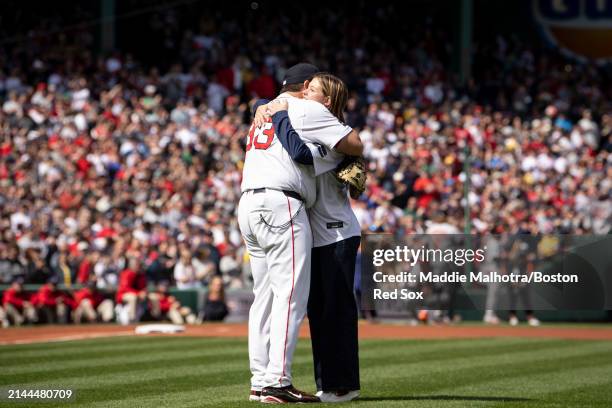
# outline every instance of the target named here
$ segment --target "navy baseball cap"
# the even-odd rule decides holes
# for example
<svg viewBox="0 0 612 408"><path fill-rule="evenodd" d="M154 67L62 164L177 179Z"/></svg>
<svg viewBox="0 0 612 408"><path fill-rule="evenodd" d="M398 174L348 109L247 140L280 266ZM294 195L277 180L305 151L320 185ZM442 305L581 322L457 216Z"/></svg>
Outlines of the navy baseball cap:
<svg viewBox="0 0 612 408"><path fill-rule="evenodd" d="M303 83L304 81L312 79L313 76L319 72L320 72L319 68L312 64L306 63L298 63L287 70L283 79L282 85L285 86L286 85Z"/></svg>

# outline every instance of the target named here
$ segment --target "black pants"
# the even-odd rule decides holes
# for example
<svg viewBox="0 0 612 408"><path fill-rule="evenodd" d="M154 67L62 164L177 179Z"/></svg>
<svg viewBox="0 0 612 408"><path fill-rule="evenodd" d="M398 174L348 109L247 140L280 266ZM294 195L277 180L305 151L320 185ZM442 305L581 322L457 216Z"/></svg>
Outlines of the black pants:
<svg viewBox="0 0 612 408"><path fill-rule="evenodd" d="M315 382L319 391L347 391L360 389L358 350L358 313L353 291L356 256L361 237L352 237L342 241L322 247L312 248L312 265L311 284L308 305L308 314L311 336L314 365Z"/></svg>

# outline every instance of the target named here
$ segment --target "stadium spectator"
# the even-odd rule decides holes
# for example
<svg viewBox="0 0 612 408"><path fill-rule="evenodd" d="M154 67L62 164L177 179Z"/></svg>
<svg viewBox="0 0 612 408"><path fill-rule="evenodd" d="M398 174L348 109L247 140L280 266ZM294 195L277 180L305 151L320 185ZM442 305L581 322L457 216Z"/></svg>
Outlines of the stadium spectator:
<svg viewBox="0 0 612 408"><path fill-rule="evenodd" d="M244 284L242 274L240 259L237 258L237 251L231 247L226 250L224 255L221 257L219 265L219 270L222 276L226 278L226 282L228 285L228 287L235 288L241 288Z"/></svg>
<svg viewBox="0 0 612 408"><path fill-rule="evenodd" d="M15 243L10 241L0 243L0 281L6 283L11 282L16 279L25 277L25 269L19 259L19 249ZM10 232L7 230L5 235L10 236Z"/></svg>
<svg viewBox="0 0 612 408"><path fill-rule="evenodd" d="M168 242L161 242L157 251L152 251L147 258L145 262L147 280L155 284L164 281L170 282L173 277L173 270L175 266L175 261L172 256L168 252Z"/></svg>
<svg viewBox="0 0 612 408"><path fill-rule="evenodd" d="M206 276L205 269L201 267L196 267L198 266L191 253L188 249L185 248L181 250L180 258L174 268L174 276L178 289L192 289L202 287L202 281Z"/></svg>
<svg viewBox="0 0 612 408"><path fill-rule="evenodd" d="M47 263L42 256L41 249L36 247L29 247L25 250L26 266L26 280L30 283L45 283L53 276L52 272ZM21 243L30 238L22 237L19 242Z"/></svg>
<svg viewBox="0 0 612 408"><path fill-rule="evenodd" d="M85 255L80 263L77 273L76 282L80 284L85 284L90 281L93 275L94 264L95 265L99 259L99 253L95 252L92 252Z"/></svg>
<svg viewBox="0 0 612 408"><path fill-rule="evenodd" d="M229 312L225 299L225 293L223 283L223 279L219 276L215 276L211 281L202 312L202 321L223 321Z"/></svg>

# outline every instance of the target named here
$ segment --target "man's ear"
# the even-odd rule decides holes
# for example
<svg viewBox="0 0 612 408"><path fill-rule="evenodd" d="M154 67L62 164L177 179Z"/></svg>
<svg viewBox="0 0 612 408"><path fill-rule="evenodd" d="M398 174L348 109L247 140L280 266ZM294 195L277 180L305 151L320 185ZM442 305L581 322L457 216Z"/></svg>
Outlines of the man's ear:
<svg viewBox="0 0 612 408"><path fill-rule="evenodd" d="M309 86L310 80L305 80L303 84L303 91L306 90Z"/></svg>

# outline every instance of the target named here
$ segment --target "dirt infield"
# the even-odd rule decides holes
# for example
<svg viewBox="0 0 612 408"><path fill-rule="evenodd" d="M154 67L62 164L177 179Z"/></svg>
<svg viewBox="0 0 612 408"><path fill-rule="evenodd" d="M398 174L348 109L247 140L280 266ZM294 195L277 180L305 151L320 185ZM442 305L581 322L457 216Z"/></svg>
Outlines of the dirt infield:
<svg viewBox="0 0 612 408"><path fill-rule="evenodd" d="M362 323L359 328L360 339L437 339L462 338L507 337L544 338L577 339L584 340L612 340L612 325L603 325L599 327L549 327L545 325L541 327L476 326L467 325L445 326L420 326L414 327L401 325ZM41 326L0 329L0 345L63 341L120 336L135 336L134 330L135 326L103 325L62 326L51 325ZM247 333L247 324L228 324L220 323L195 326L187 326L184 333L171 335L175 336L210 337L245 337ZM308 324L303 324L300 336L306 339L309 335Z"/></svg>

